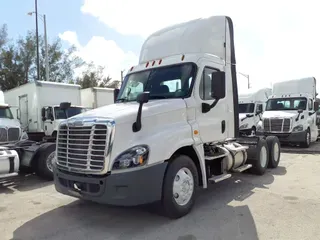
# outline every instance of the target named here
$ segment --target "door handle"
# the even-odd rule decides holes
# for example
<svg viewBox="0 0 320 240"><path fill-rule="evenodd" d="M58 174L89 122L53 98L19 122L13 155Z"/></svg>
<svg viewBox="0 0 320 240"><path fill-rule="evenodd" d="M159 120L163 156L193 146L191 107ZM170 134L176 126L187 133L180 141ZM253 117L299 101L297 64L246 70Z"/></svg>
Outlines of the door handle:
<svg viewBox="0 0 320 240"><path fill-rule="evenodd" d="M225 127L226 123L225 125L225 121L224 119L221 123L221 132L224 133L225 131L226 125Z"/></svg>

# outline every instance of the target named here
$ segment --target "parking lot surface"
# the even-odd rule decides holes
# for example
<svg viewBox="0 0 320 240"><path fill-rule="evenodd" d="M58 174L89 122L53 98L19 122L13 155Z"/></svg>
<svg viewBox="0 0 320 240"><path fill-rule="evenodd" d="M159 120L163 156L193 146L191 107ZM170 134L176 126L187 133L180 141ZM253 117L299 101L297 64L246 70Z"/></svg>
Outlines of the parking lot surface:
<svg viewBox="0 0 320 240"><path fill-rule="evenodd" d="M0 225L1 239L27 240L32 239L65 239L116 240L137 239L200 240L220 240L224 239L229 240L237 239L250 240L263 239L298 240L320 239L320 155L304 155L283 153L279 168L269 171L263 176L258 176L247 174L236 174L230 179L214 185L210 185L208 189L201 192L194 208L190 214L181 219L175 220L169 220L157 214L157 210L153 207L125 208L115 208L92 203L86 203L70 197L64 196L56 192L51 182L45 182L32 175L0 180Z"/></svg>

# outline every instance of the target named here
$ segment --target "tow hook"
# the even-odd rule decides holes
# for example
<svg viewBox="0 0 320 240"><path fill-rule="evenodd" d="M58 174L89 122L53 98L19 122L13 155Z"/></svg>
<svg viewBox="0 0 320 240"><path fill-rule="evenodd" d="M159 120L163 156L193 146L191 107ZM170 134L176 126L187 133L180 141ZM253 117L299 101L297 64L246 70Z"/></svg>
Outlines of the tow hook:
<svg viewBox="0 0 320 240"><path fill-rule="evenodd" d="M73 186L76 191L80 192L83 190L81 188L83 187L81 185L83 184L78 183L74 183Z"/></svg>

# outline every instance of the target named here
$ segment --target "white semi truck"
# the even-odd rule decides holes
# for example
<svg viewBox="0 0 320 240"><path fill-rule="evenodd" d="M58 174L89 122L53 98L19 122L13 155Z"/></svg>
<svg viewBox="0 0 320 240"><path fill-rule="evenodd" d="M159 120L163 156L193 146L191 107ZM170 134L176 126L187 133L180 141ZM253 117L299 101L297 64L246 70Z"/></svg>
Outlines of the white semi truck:
<svg viewBox="0 0 320 240"><path fill-rule="evenodd" d="M267 101L272 92L272 88L264 88L257 90L250 90L245 93L239 94L239 117L240 133L247 135L256 135L256 129L258 124L261 120L262 113L263 113L266 106Z"/></svg>
<svg viewBox="0 0 320 240"><path fill-rule="evenodd" d="M87 108L88 109L92 109L108 105L114 103L114 89L112 88L92 87L93 88L89 88L81 89L81 104L82 106Z"/></svg>
<svg viewBox="0 0 320 240"><path fill-rule="evenodd" d="M60 83L41 81L37 81L28 83L12 89L4 93L5 101L12 106L17 106L17 111L14 112L16 118L20 120L22 126L27 132L30 140L41 141L46 136L55 140L58 126L61 121L69 117L82 113L84 109L81 105L80 85ZM59 104L62 102L71 102L72 106L68 109L67 114L61 110Z"/></svg>
<svg viewBox="0 0 320 240"><path fill-rule="evenodd" d="M160 201L165 214L171 218L179 218L189 213L195 202L198 188L207 188L209 183L215 183L230 178L232 173L250 170L259 175L263 175L267 167L276 168L280 160L280 145L277 137L239 137L239 116L233 24L231 18L224 16L214 16L209 18L195 20L168 27L153 34L143 44L138 65L131 68L123 82L115 104L97 108L66 120L60 124L57 139L57 156L53 165L55 187L58 192L83 199L113 205L130 206Z"/></svg>
<svg viewBox="0 0 320 240"><path fill-rule="evenodd" d="M294 144L298 144L302 147L308 148L312 142L316 142L318 135L317 118L316 113L319 108L319 103L316 99L316 79L312 77L304 78L274 83L273 86L272 94L268 99L265 111L262 116L262 120L259 124L257 130L257 134L266 136L270 135L274 135L279 138L280 142Z"/></svg>

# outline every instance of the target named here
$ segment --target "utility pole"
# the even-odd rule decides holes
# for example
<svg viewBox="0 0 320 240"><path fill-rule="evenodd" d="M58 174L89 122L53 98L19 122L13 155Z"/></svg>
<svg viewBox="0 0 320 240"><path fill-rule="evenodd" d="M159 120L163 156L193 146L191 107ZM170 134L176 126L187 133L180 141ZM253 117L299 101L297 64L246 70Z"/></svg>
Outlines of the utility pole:
<svg viewBox="0 0 320 240"><path fill-rule="evenodd" d="M39 51L39 44L38 27L38 17L37 4L37 0L35 0L35 10L36 26L36 37L37 53L37 79L35 80L40 80L40 68Z"/></svg>
<svg viewBox="0 0 320 240"><path fill-rule="evenodd" d="M121 70L121 84L123 81L123 76L124 70Z"/></svg>
<svg viewBox="0 0 320 240"><path fill-rule="evenodd" d="M43 18L44 26L44 30L45 46L45 63L46 77L46 81L49 81L49 68L48 53L48 48L47 37L46 22L46 16L44 13Z"/></svg>

